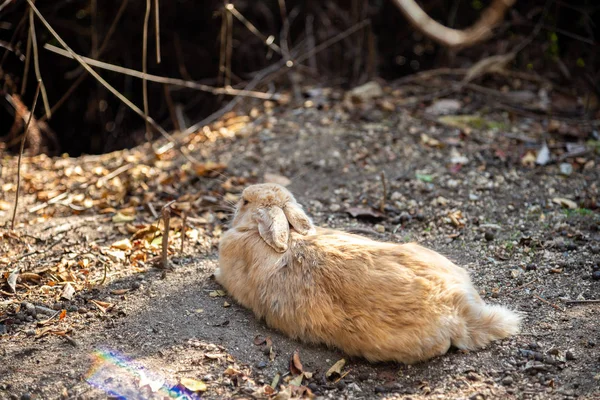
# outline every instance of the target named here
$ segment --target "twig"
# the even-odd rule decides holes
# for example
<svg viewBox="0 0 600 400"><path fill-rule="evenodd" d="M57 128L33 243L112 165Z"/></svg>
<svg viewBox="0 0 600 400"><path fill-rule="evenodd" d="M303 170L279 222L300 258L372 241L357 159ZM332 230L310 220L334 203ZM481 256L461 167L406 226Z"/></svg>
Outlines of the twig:
<svg viewBox="0 0 600 400"><path fill-rule="evenodd" d="M34 66L36 77L41 84L41 90L42 98L46 113L48 116L48 118L51 118L51 112L47 95L44 83L41 76L41 72L39 64L39 56L38 51L36 34L34 17L32 8L30 10L29 19L30 25L30 29L32 45L33 52Z"/></svg>
<svg viewBox="0 0 600 400"><path fill-rule="evenodd" d="M128 163L124 165L123 165L105 176L101 177L97 182L97 185L102 186L102 185L116 177L122 173L125 172L134 167L134 163Z"/></svg>
<svg viewBox="0 0 600 400"><path fill-rule="evenodd" d="M278 54L282 54L282 51L280 47L274 43L272 36L267 37L264 35L250 22L240 13L237 10L233 4L230 3L225 6L226 10L234 16L251 32L259 38L270 48Z"/></svg>
<svg viewBox="0 0 600 400"><path fill-rule="evenodd" d="M22 96L24 95L26 90L28 79L30 65L31 53L32 39L31 34L31 30L29 30L26 48L26 56L24 69L23 73L22 84L20 94Z"/></svg>
<svg viewBox="0 0 600 400"><path fill-rule="evenodd" d="M160 21L159 4L159 0L155 0L155 19L156 51L156 55L157 63L160 64L161 62L160 35Z"/></svg>
<svg viewBox="0 0 600 400"><path fill-rule="evenodd" d="M231 86L231 66L233 43L233 22L231 13L226 13L227 31L226 30L227 39L225 49L225 69L224 74L225 78L224 83L225 87Z"/></svg>
<svg viewBox="0 0 600 400"><path fill-rule="evenodd" d="M382 196L380 202L380 212L384 213L386 203L387 195L387 191L386 176L384 171L381 171L380 178L381 178L382 188Z"/></svg>
<svg viewBox="0 0 600 400"><path fill-rule="evenodd" d="M17 209L19 197L20 187L21 167L22 157L29 127L33 117L40 91L42 85L41 80L38 80L38 84L34 98L34 102L29 115L21 143L19 155L18 159L17 180L17 184L15 196L15 201L11 223L11 230L14 230Z"/></svg>
<svg viewBox="0 0 600 400"><path fill-rule="evenodd" d="M164 77L151 74L145 74L145 80L153 82L167 84L178 86L201 91L209 92L216 95L221 94L256 98L266 100L278 100L282 95L254 91L246 89L242 90L229 87L225 87L221 88L175 78ZM141 79L144 79L144 73L140 71L114 65L83 56L77 55L84 62L92 66L123 74ZM71 53L50 44L46 44L44 48L62 56L70 58L75 58Z"/></svg>
<svg viewBox="0 0 600 400"><path fill-rule="evenodd" d="M142 69L143 75L142 80L143 102L145 119L146 133L145 131L146 140L151 140L150 125L148 121L149 109L148 99L147 78L146 79L147 71L147 52L148 30L149 20L151 8L151 0L146 0L146 9L144 18L143 31L142 59Z"/></svg>
<svg viewBox="0 0 600 400"><path fill-rule="evenodd" d="M600 304L600 299L592 299L588 300L570 300L564 302L567 304L574 305L593 304Z"/></svg>
<svg viewBox="0 0 600 400"><path fill-rule="evenodd" d="M565 311L558 306L539 296L535 294L532 295L537 299L550 306L562 312L564 312Z"/></svg>
<svg viewBox="0 0 600 400"><path fill-rule="evenodd" d="M80 56L76 54L56 32L35 6L32 0L27 0L27 2L51 34L71 55L74 58L97 80L107 89L136 113L147 121L166 139L170 142L176 143L175 142L174 138L168 133L150 117L145 115L142 110L114 88L86 63ZM198 162L184 152L180 145L179 151L189 161L195 164Z"/></svg>
<svg viewBox="0 0 600 400"><path fill-rule="evenodd" d="M186 226L187 214L184 212L182 212L182 219L181 238L181 248L180 252L182 256L184 253L184 249L186 233Z"/></svg>
<svg viewBox="0 0 600 400"><path fill-rule="evenodd" d="M62 200L63 199L68 196L68 192L64 192L56 196L41 204L35 206L29 209L28 212L33 213L45 208L50 205Z"/></svg>
<svg viewBox="0 0 600 400"><path fill-rule="evenodd" d="M10 4L12 0L5 0L0 6L0 10L1 12L4 8Z"/></svg>
<svg viewBox="0 0 600 400"><path fill-rule="evenodd" d="M308 52L316 46L315 42L314 31L314 15L310 14L306 16L305 26L305 30L307 37L307 46ZM314 53L308 60L308 66L317 72L317 62Z"/></svg>
<svg viewBox="0 0 600 400"><path fill-rule="evenodd" d="M161 213L163 220L163 233L162 244L161 267L166 270L169 267L168 262L168 245L169 227L171 215L170 206L173 202L169 202L162 209Z"/></svg>

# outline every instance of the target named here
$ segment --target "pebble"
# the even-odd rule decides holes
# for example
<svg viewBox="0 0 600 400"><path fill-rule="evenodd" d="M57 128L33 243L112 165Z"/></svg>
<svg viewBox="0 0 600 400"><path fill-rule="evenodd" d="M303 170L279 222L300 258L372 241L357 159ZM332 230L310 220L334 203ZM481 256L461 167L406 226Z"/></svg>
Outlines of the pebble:
<svg viewBox="0 0 600 400"><path fill-rule="evenodd" d="M412 219L411 215L407 212L405 211L400 214L399 219L401 223L405 223L411 221Z"/></svg>
<svg viewBox="0 0 600 400"><path fill-rule="evenodd" d="M319 392L319 387L316 383L312 382L308 384L308 388L315 394Z"/></svg>
<svg viewBox="0 0 600 400"><path fill-rule="evenodd" d="M576 359L575 355L569 350L568 350L565 355L566 360L571 361Z"/></svg>
<svg viewBox="0 0 600 400"><path fill-rule="evenodd" d="M472 201L477 201L481 198L477 195L472 193L470 194L469 195L469 200Z"/></svg>
<svg viewBox="0 0 600 400"><path fill-rule="evenodd" d="M600 270L599 270L592 272L592 279L595 281L600 281Z"/></svg>
<svg viewBox="0 0 600 400"><path fill-rule="evenodd" d="M379 233L385 233L385 226L384 226L380 224L376 224L374 227L375 230Z"/></svg>
<svg viewBox="0 0 600 400"><path fill-rule="evenodd" d="M266 368L267 367L267 363L264 361L259 361L256 365L257 368L262 369Z"/></svg>
<svg viewBox="0 0 600 400"><path fill-rule="evenodd" d="M537 270L537 266L534 264L529 264L526 266L526 270L529 271L535 271Z"/></svg>
<svg viewBox="0 0 600 400"><path fill-rule="evenodd" d="M202 379L204 380L202 381L205 381L210 382L214 380L214 376L210 374L205 375Z"/></svg>
<svg viewBox="0 0 600 400"><path fill-rule="evenodd" d="M417 220L419 221L423 221L425 220L425 216L422 212L418 212L416 215Z"/></svg>
<svg viewBox="0 0 600 400"><path fill-rule="evenodd" d="M329 206L329 210L332 212L338 212L341 208L342 207L338 204L332 204Z"/></svg>
<svg viewBox="0 0 600 400"><path fill-rule="evenodd" d="M387 391L385 387L381 386L376 386L374 389L375 393L386 393Z"/></svg>
<svg viewBox="0 0 600 400"><path fill-rule="evenodd" d="M571 164L569 163L561 163L559 166L560 174L564 176L569 176L572 174L573 170L573 168Z"/></svg>
<svg viewBox="0 0 600 400"><path fill-rule="evenodd" d="M348 384L348 390L357 392L361 392L362 390L355 382Z"/></svg>
<svg viewBox="0 0 600 400"><path fill-rule="evenodd" d="M23 302L22 305L27 313L28 314L35 317L37 313L36 308L33 304L27 302Z"/></svg>
<svg viewBox="0 0 600 400"><path fill-rule="evenodd" d="M7 332L6 325L2 324L0 324L0 335L6 334Z"/></svg>
<svg viewBox="0 0 600 400"><path fill-rule="evenodd" d="M346 387L346 383L342 380L340 381L336 384L336 388L340 391L344 390Z"/></svg>
<svg viewBox="0 0 600 400"><path fill-rule="evenodd" d="M141 287L141 283L137 281L136 281L132 283L131 286L132 289L135 290L139 289Z"/></svg>
<svg viewBox="0 0 600 400"><path fill-rule="evenodd" d="M472 371L471 371L467 373L466 377L468 380L475 381L480 381L481 379L481 377L476 373Z"/></svg>
<svg viewBox="0 0 600 400"><path fill-rule="evenodd" d="M510 376L506 376L506 377L502 379L502 384L506 386L509 386L513 384L514 383L514 379Z"/></svg>
<svg viewBox="0 0 600 400"><path fill-rule="evenodd" d="M495 234L491 231L486 231L484 235L485 240L489 242L495 239Z"/></svg>

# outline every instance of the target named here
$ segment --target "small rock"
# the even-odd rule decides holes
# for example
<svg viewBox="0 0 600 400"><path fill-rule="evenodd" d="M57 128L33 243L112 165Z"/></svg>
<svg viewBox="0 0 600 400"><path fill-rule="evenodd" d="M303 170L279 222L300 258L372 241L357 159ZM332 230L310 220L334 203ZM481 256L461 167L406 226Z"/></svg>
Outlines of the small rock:
<svg viewBox="0 0 600 400"><path fill-rule="evenodd" d="M506 386L509 386L513 384L514 383L514 379L510 376L506 376L506 377L502 379L502 384Z"/></svg>
<svg viewBox="0 0 600 400"><path fill-rule="evenodd" d="M424 110L426 113L437 116L442 115L454 114L459 111L463 104L459 101L454 99L441 99L436 101Z"/></svg>
<svg viewBox="0 0 600 400"><path fill-rule="evenodd" d="M338 212L341 208L342 207L338 204L332 204L329 206L329 210L332 212Z"/></svg>
<svg viewBox="0 0 600 400"><path fill-rule="evenodd" d="M448 180L446 184L448 188L457 188L459 186L459 182L457 180L451 179L449 180Z"/></svg>
<svg viewBox="0 0 600 400"><path fill-rule="evenodd" d="M571 361L576 359L575 355L569 350L568 350L565 355L566 360Z"/></svg>
<svg viewBox="0 0 600 400"><path fill-rule="evenodd" d="M526 266L526 270L529 271L535 271L537 270L537 266L534 264L529 264Z"/></svg>
<svg viewBox="0 0 600 400"><path fill-rule="evenodd" d="M379 97L383 95L383 90L378 82L374 81L370 81L360 86L356 87L348 92L345 97L350 100L354 102L363 102L365 103L375 98Z"/></svg>
<svg viewBox="0 0 600 400"><path fill-rule="evenodd" d="M393 201L400 201L404 198L403 197L402 193L396 191L391 194L390 199Z"/></svg>
<svg viewBox="0 0 600 400"><path fill-rule="evenodd" d="M548 349L548 354L556 356L559 355L559 349L555 347L554 347L549 350Z"/></svg>
<svg viewBox="0 0 600 400"><path fill-rule="evenodd" d="M381 386L376 386L374 389L375 393L386 393L387 391L387 389L385 387Z"/></svg>
<svg viewBox="0 0 600 400"><path fill-rule="evenodd" d="M141 287L141 283L137 281L136 281L132 283L131 286L132 289L135 290L139 289Z"/></svg>
<svg viewBox="0 0 600 400"><path fill-rule="evenodd" d="M600 246L596 246L594 245L590 247L590 251L594 254L600 254Z"/></svg>
<svg viewBox="0 0 600 400"><path fill-rule="evenodd" d="M518 269L512 269L510 272L512 278L516 278L520 276L522 272L522 270Z"/></svg>
<svg viewBox="0 0 600 400"><path fill-rule="evenodd" d="M31 400L31 395L29 393L25 393L21 395L20 400Z"/></svg>
<svg viewBox="0 0 600 400"><path fill-rule="evenodd" d="M478 201L480 197L477 195L472 193L470 194L469 195L469 200L472 201Z"/></svg>
<svg viewBox="0 0 600 400"><path fill-rule="evenodd" d="M76 312L78 311L78 307L75 305L69 305L67 309L67 311L72 312Z"/></svg>
<svg viewBox="0 0 600 400"><path fill-rule="evenodd" d="M340 391L344 390L346 387L346 383L342 380L340 381L336 384L336 388Z"/></svg>
<svg viewBox="0 0 600 400"><path fill-rule="evenodd" d="M29 329L25 331L26 335L26 336L30 337L35 336L36 333L34 329Z"/></svg>
<svg viewBox="0 0 600 400"><path fill-rule="evenodd" d="M319 387L316 383L312 382L310 383L309 383L307 387L315 394L319 392Z"/></svg>
<svg viewBox="0 0 600 400"><path fill-rule="evenodd" d="M385 233L385 226L384 226L380 224L376 224L374 227L375 230L379 233Z"/></svg>
<svg viewBox="0 0 600 400"><path fill-rule="evenodd" d="M600 270L599 270L592 272L592 279L595 281L600 281Z"/></svg>
<svg viewBox="0 0 600 400"><path fill-rule="evenodd" d="M561 163L559 166L560 174L564 176L569 176L572 174L573 170L573 168L571 164L569 163Z"/></svg>
<svg viewBox="0 0 600 400"><path fill-rule="evenodd" d="M485 240L489 242L495 239L495 235L494 232L490 231L486 231L484 235Z"/></svg>
<svg viewBox="0 0 600 400"><path fill-rule="evenodd" d="M3 335L7 333L7 330L6 325L2 324L0 324L0 335Z"/></svg>
<svg viewBox="0 0 600 400"><path fill-rule="evenodd" d="M263 369L267 367L267 363L264 361L259 361L256 365L257 368L259 369Z"/></svg>
<svg viewBox="0 0 600 400"><path fill-rule="evenodd" d="M419 221L423 221L425 220L425 216L422 212L418 212L416 215L417 220Z"/></svg>
<svg viewBox="0 0 600 400"><path fill-rule="evenodd" d="M577 250L578 247L577 244L573 243L567 243L566 248L569 251L573 251Z"/></svg>
<svg viewBox="0 0 600 400"><path fill-rule="evenodd" d="M25 311L26 313L35 317L37 313L36 309L34 305L28 302L23 302L21 306L25 308Z"/></svg>
<svg viewBox="0 0 600 400"><path fill-rule="evenodd" d="M412 218L410 214L407 212L405 211L401 213L399 217L400 222L403 223L410 222Z"/></svg>
<svg viewBox="0 0 600 400"><path fill-rule="evenodd" d="M471 371L467 373L466 378L471 381L480 381L481 379L481 377L476 373L472 371Z"/></svg>
<svg viewBox="0 0 600 400"><path fill-rule="evenodd" d="M362 390L354 381L347 386L348 390L356 392L361 392Z"/></svg>
<svg viewBox="0 0 600 400"><path fill-rule="evenodd" d="M203 381L210 382L214 380L214 376L210 374L205 375L202 379Z"/></svg>

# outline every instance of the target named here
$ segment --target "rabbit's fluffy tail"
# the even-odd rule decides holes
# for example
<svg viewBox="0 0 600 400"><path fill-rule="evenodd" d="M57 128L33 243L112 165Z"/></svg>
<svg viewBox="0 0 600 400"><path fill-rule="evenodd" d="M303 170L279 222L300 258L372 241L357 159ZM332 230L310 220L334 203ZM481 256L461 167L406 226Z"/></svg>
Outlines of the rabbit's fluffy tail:
<svg viewBox="0 0 600 400"><path fill-rule="evenodd" d="M461 349L466 349L471 350L483 347L491 341L508 337L519 332L522 317L517 313L502 306L485 304L482 300L474 302L469 302L468 309L465 310L463 330L453 342L453 345Z"/></svg>

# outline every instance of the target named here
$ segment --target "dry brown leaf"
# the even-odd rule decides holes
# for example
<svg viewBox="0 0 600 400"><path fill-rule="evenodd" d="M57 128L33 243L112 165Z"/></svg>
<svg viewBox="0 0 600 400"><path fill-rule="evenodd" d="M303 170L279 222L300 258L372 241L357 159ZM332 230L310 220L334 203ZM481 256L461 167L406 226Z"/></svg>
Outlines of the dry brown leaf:
<svg viewBox="0 0 600 400"><path fill-rule="evenodd" d="M266 343L266 338L263 338L261 335L257 335L254 339L253 344L254 342L254 345L258 346L262 345Z"/></svg>
<svg viewBox="0 0 600 400"><path fill-rule="evenodd" d="M226 370L225 370L223 374L227 376L241 375L242 373L238 370L232 367L233 366L228 366Z"/></svg>
<svg viewBox="0 0 600 400"><path fill-rule="evenodd" d="M126 289L116 289L111 291L111 294L116 295L123 295L131 291L132 290L128 288Z"/></svg>
<svg viewBox="0 0 600 400"><path fill-rule="evenodd" d="M66 309L65 309L61 310L61 311L59 315L59 320L63 320L66 316L67 312Z"/></svg>
<svg viewBox="0 0 600 400"><path fill-rule="evenodd" d="M193 392L203 392L207 390L207 385L202 381L191 378L185 378L185 377L180 379L180 384L185 388Z"/></svg>
<svg viewBox="0 0 600 400"><path fill-rule="evenodd" d="M65 299L68 300L72 300L73 297L75 293L75 289L68 281L64 286L62 291L60 297Z"/></svg>
<svg viewBox="0 0 600 400"><path fill-rule="evenodd" d="M112 222L115 223L121 223L130 222L135 220L135 215L129 215L118 212L112 218Z"/></svg>
<svg viewBox="0 0 600 400"><path fill-rule="evenodd" d="M303 366L300 360L299 351L300 350L296 349L293 354L290 360L289 367L290 371L293 375L297 375L302 374L303 370Z"/></svg>
<svg viewBox="0 0 600 400"><path fill-rule="evenodd" d="M132 245L131 241L128 239L123 239L121 240L120 240L111 244L111 247L114 248L121 250L131 250L133 246Z"/></svg>
<svg viewBox="0 0 600 400"><path fill-rule="evenodd" d="M226 296L226 292L222 290L213 290L215 291L211 291L209 294L210 297L221 297Z"/></svg>
<svg viewBox="0 0 600 400"><path fill-rule="evenodd" d="M16 293L16 288L17 280L19 276L19 271L21 270L17 267L8 275L7 279L7 283L13 292L14 293Z"/></svg>
<svg viewBox="0 0 600 400"><path fill-rule="evenodd" d="M38 283L41 281L41 277L39 274L35 273L27 272L25 272L20 274L20 277L22 281L30 281Z"/></svg>
<svg viewBox="0 0 600 400"><path fill-rule="evenodd" d="M359 207L352 207L347 209L347 211L352 217L357 218L364 218L381 219L385 218L385 215L378 211L371 208Z"/></svg>
<svg viewBox="0 0 600 400"><path fill-rule="evenodd" d="M105 313L115 306L113 304L96 300L91 300L92 303L103 313Z"/></svg>
<svg viewBox="0 0 600 400"><path fill-rule="evenodd" d="M226 169L227 165L223 163L216 163L211 161L207 161L209 162L199 164L195 164L193 168L197 175L202 176L209 176L213 174L218 173Z"/></svg>
<svg viewBox="0 0 600 400"><path fill-rule="evenodd" d="M334 365L327 370L326 375L327 379L332 379L343 374L341 372L345 365L346 361L346 360L342 358L342 359L338 360Z"/></svg>
<svg viewBox="0 0 600 400"><path fill-rule="evenodd" d="M572 200L566 198L562 198L558 197L552 199L553 202L566 208L573 209L577 209L577 203L576 203Z"/></svg>

